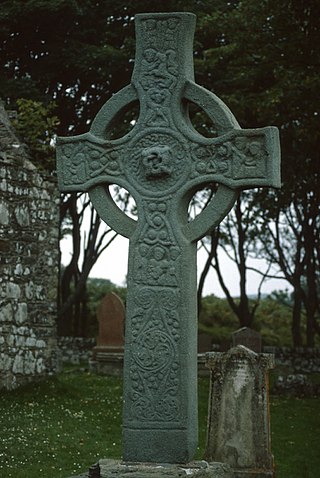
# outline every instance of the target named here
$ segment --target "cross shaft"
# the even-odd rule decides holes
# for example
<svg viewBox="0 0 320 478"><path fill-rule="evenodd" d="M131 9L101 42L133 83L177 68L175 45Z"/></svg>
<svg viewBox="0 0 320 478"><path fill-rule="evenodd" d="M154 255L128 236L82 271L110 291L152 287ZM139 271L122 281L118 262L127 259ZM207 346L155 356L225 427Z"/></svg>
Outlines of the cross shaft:
<svg viewBox="0 0 320 478"><path fill-rule="evenodd" d="M124 460L151 462L187 462L192 459L197 445L197 318L196 285L196 242L220 222L234 204L239 189L258 186L279 186L279 144L277 128L271 127L242 131L229 109L214 95L193 82L192 40L195 18L193 14L171 13L136 15L137 52L131 84L112 97L100 111L93 123L89 133L71 138L59 138L57 149L59 186L62 191L88 191L95 207L103 220L120 233L130 239L129 252L124 374L124 414L123 418ZM140 116L133 130L122 138L108 141L107 132L116 115L137 99L140 105ZM216 127L217 137L208 139L200 135L192 127L183 101L195 102L207 112ZM194 193L200 186L218 182L217 192L205 210L190 224L187 218L187 207ZM138 211L138 220L134 221L121 212L114 203L106 186L115 183L125 188L135 197Z"/></svg>

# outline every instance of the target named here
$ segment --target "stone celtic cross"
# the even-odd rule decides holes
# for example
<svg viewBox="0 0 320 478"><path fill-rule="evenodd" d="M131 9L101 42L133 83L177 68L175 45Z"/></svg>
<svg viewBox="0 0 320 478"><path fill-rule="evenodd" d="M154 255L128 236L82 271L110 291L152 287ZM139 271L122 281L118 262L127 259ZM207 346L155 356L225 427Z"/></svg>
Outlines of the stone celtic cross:
<svg viewBox="0 0 320 478"><path fill-rule="evenodd" d="M260 186L279 186L279 142L277 129L273 127L258 129L242 130L230 111L217 97L194 83L192 49L195 15L187 13L168 13L164 14L140 14L136 16L136 57L131 83L111 98L102 108L93 122L89 133L73 137L58 139L57 148L58 178L61 192L87 191L100 217L119 233L129 238L129 251L124 373L123 454L124 461L185 463L191 460L197 447L197 316L196 293L196 242L218 224L233 206L239 189ZM138 99L140 107L139 119L133 129L121 139L108 140L108 132L119 114ZM215 138L205 138L192 127L186 106L188 102L194 103L204 110L214 123L217 134ZM191 198L199 187L214 183L218 184L217 191L209 204L192 222L188 222L187 208ZM109 184L117 184L129 191L136 201L138 213L137 222L126 216L113 201L108 188Z"/></svg>

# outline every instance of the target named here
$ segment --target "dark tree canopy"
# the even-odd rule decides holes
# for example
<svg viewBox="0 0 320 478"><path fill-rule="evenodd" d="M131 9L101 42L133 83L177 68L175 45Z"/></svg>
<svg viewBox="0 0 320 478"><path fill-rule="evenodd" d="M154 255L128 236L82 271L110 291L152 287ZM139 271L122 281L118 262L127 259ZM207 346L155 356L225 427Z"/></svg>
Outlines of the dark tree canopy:
<svg viewBox="0 0 320 478"><path fill-rule="evenodd" d="M60 119L59 135L67 134L70 126L78 133L85 131L101 106L110 96L128 83L131 77L134 55L134 14L146 11L187 10L188 3L194 7L205 2L164 1L159 4L136 0L127 2L77 0L8 0L1 3L0 20L0 63L3 74L0 81L1 95L10 104L15 104L16 99L25 98L41 101L54 100L58 106L57 114Z"/></svg>
<svg viewBox="0 0 320 478"><path fill-rule="evenodd" d="M320 55L319 0L202 0L165 0L161 2L92 0L3 0L0 11L0 89L2 98L10 109L16 108L20 98L44 103L50 111L52 100L56 105L54 113L59 119L56 132L61 135L82 133L86 130L100 108L110 96L129 82L134 59L134 15L141 12L154 11L189 11L198 15L195 39L195 66L197 82L215 93L225 101L244 128L260 127L273 124L279 127L281 138L283 188L277 192L259 192L253 204L266 221L288 216L287 211L292 211L289 227L296 239L292 247L303 252L303 269L297 287L303 287L303 294L310 313L309 327L311 336L316 327L316 316L319 312L319 287L317 287L319 263L320 143L319 113L320 109L320 81L319 77ZM199 111L194 119L200 129L210 131L210 125ZM261 234L268 234L268 227L261 226Z"/></svg>

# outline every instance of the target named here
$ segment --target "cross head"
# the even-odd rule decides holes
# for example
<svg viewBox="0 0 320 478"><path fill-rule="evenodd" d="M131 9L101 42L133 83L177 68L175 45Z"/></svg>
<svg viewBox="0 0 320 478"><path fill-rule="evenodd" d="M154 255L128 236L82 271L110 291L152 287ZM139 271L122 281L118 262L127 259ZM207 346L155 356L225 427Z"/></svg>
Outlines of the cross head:
<svg viewBox="0 0 320 478"><path fill-rule="evenodd" d="M129 247L124 368L123 459L128 462L150 462L185 463L191 460L197 447L197 325L196 272L196 243L222 220L234 204L240 189L262 186L280 187L278 128L241 129L233 115L219 98L194 82L192 49L195 15L187 13L136 14L136 56L131 83L109 99L95 118L88 133L73 137L59 138L57 144L57 166L60 191L87 191L101 218L116 231L129 238ZM108 139L108 132L119 114L138 100L140 108L139 117L133 129L123 137L115 140ZM195 103L210 117L217 132L214 138L203 137L192 127L188 114L187 103ZM138 216L136 221L126 216L114 203L109 190L110 184L117 184L130 192L136 201ZM188 222L188 205L195 192L201 187L214 184L218 186L209 204L193 221Z"/></svg>

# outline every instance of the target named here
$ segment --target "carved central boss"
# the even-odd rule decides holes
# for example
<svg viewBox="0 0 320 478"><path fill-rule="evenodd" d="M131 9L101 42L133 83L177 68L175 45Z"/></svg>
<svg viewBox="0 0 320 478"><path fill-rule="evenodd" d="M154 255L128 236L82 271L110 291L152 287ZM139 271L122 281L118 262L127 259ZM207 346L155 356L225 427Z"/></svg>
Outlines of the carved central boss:
<svg viewBox="0 0 320 478"><path fill-rule="evenodd" d="M136 59L131 83L110 99L102 108L93 122L89 133L69 138L58 138L57 150L59 187L63 192L87 191L100 217L116 231L130 239L129 252L124 377L123 453L125 461L164 462L187 462L192 459L197 445L197 315L196 292L196 242L218 224L233 206L239 189L260 186L279 186L279 142L277 129L273 127L258 129L242 130L228 108L213 94L194 83L192 49L195 16L187 13L143 14L136 16ZM119 114L137 100L140 106L139 118L132 131L120 139L108 140L108 132ZM218 188L212 200L197 218L188 223L187 210L191 198L199 186L218 183ZM108 186L115 183L125 188L135 197L139 219L135 221L123 214L112 200ZM217 137L209 139L202 136L191 126L186 105L193 102L206 112L214 124Z"/></svg>

